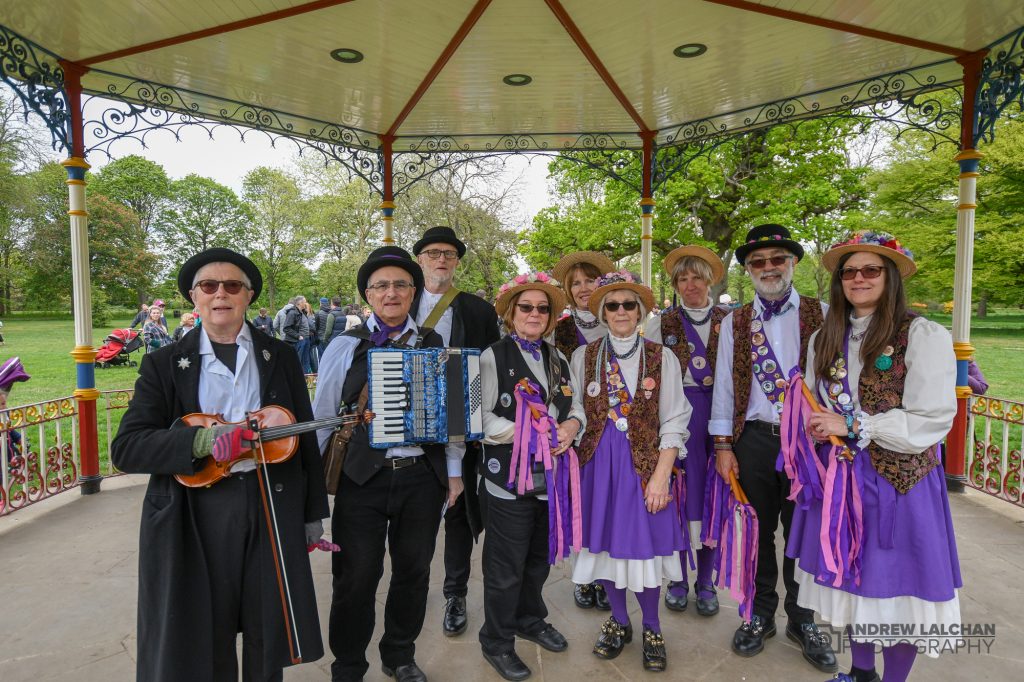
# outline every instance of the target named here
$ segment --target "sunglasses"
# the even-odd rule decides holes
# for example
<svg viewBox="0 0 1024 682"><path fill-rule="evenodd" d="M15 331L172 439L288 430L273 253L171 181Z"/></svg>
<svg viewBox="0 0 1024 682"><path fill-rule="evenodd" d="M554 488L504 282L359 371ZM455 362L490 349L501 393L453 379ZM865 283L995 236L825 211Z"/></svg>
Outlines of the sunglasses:
<svg viewBox="0 0 1024 682"><path fill-rule="evenodd" d="M845 267L839 271L841 280L848 281L855 279L856 275L860 273L864 279L874 279L879 277L885 269L880 265L867 265L859 268L851 267Z"/></svg>
<svg viewBox="0 0 1024 682"><path fill-rule="evenodd" d="M627 312L631 312L637 309L640 304L636 301L627 301L623 302L609 301L604 304L605 310L609 312L615 312L619 310L620 306Z"/></svg>
<svg viewBox="0 0 1024 682"><path fill-rule="evenodd" d="M249 288L244 282L237 280L220 280L206 279L196 283L195 287L199 288L202 292L208 295L212 295L216 293L222 284L225 292L231 295L237 294L243 289Z"/></svg>
<svg viewBox="0 0 1024 682"><path fill-rule="evenodd" d="M546 315L550 313L551 309L549 305L542 304L540 305L536 305L525 303L517 303L517 308L523 313L529 315L535 310L541 315Z"/></svg>
<svg viewBox="0 0 1024 682"><path fill-rule="evenodd" d="M768 258L759 258L746 260L746 264L752 269L757 270L765 268L767 264L769 264L774 267L781 267L790 259L794 257L790 255L778 255Z"/></svg>

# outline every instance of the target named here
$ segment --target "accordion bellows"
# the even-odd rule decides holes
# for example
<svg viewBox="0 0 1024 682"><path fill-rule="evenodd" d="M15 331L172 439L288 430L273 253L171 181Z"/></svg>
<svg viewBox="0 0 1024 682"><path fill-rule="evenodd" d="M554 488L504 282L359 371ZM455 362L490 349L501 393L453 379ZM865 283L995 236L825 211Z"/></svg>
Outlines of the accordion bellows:
<svg viewBox="0 0 1024 682"><path fill-rule="evenodd" d="M386 448L425 443L441 443L482 440L482 389L480 373L480 351L475 349L440 348L407 349L393 348L373 348L368 353L368 407L375 415L369 426L370 447Z"/></svg>

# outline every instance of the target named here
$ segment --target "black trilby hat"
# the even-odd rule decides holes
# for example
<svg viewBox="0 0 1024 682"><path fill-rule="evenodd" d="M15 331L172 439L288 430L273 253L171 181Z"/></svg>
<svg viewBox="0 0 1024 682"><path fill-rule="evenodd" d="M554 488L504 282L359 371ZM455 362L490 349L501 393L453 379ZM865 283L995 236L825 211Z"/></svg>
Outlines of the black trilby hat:
<svg viewBox="0 0 1024 682"><path fill-rule="evenodd" d="M788 229L778 224L762 224L751 229L747 234L744 244L736 248L735 255L740 265L744 265L747 255L754 250L769 247L777 247L785 249L794 254L798 259L802 259L804 255L804 249L797 241L793 240Z"/></svg>
<svg viewBox="0 0 1024 682"><path fill-rule="evenodd" d="M412 276L414 285L418 291L422 291L424 284L424 279L421 267L408 252L398 246L383 246L370 253L366 261L358 270L357 281L359 292L364 301L367 301L365 293L370 276L378 269L389 266L403 268Z"/></svg>
<svg viewBox="0 0 1024 682"><path fill-rule="evenodd" d="M244 272L251 282L253 294L249 302L256 300L261 293L263 281L262 276L256 265L247 257L230 249L219 247L204 250L192 256L180 268L177 279L178 289L187 302L194 303L189 292L193 287L193 283L196 273L203 267L211 263L224 262L235 265Z"/></svg>
<svg viewBox="0 0 1024 682"><path fill-rule="evenodd" d="M421 239L414 244L413 249L413 254L418 256L421 251L428 245L436 243L446 243L454 246L457 250L460 260L465 254L466 250L466 246L457 236L452 228L445 226L432 227L425 231Z"/></svg>

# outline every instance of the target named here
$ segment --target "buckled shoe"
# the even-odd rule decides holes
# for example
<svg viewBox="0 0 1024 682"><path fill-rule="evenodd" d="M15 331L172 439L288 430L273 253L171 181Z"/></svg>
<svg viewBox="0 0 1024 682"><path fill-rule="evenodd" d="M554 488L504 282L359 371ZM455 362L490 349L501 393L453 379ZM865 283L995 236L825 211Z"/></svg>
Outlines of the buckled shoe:
<svg viewBox="0 0 1024 682"><path fill-rule="evenodd" d="M786 628L787 637L800 645L804 659L817 669L823 672L835 672L838 668L837 660L831 645L831 637L827 634L821 632L814 622L799 624L789 622Z"/></svg>
<svg viewBox="0 0 1024 682"><path fill-rule="evenodd" d="M443 632L445 636L452 637L460 635L466 631L468 624L466 609L466 601L465 597L452 596L448 599L445 605L443 615Z"/></svg>
<svg viewBox="0 0 1024 682"><path fill-rule="evenodd" d="M667 657L664 640L660 632L656 632L649 628L645 627L643 631L642 654L644 670L655 672L660 672L665 670L667 665Z"/></svg>
<svg viewBox="0 0 1024 682"><path fill-rule="evenodd" d="M594 608L595 604L595 592L592 584L576 584L574 590L574 599L575 603L579 608L588 609Z"/></svg>
<svg viewBox="0 0 1024 682"><path fill-rule="evenodd" d="M598 657L609 660L617 657L622 651L626 643L631 642L633 632L630 624L621 624L612 616L601 626L601 632L594 646L593 653Z"/></svg>
<svg viewBox="0 0 1024 682"><path fill-rule="evenodd" d="M712 616L718 613L720 608L717 597L717 593L713 585L705 585L695 584L696 608L698 614L705 617ZM704 598L701 594L710 594L710 597Z"/></svg>
<svg viewBox="0 0 1024 682"><path fill-rule="evenodd" d="M596 582L592 584L595 596L595 609L603 611L611 611L611 606L604 586Z"/></svg>
<svg viewBox="0 0 1024 682"><path fill-rule="evenodd" d="M686 610L688 606L688 585L684 582L670 582L664 596L665 605L668 609L673 611L682 612ZM674 594L673 590L678 590L680 587L683 591L681 595Z"/></svg>
<svg viewBox="0 0 1024 682"><path fill-rule="evenodd" d="M750 621L744 623L735 631L732 646L734 653L746 657L751 657L764 650L764 641L768 638L775 636L777 631L774 619L766 620L758 615L754 615Z"/></svg>

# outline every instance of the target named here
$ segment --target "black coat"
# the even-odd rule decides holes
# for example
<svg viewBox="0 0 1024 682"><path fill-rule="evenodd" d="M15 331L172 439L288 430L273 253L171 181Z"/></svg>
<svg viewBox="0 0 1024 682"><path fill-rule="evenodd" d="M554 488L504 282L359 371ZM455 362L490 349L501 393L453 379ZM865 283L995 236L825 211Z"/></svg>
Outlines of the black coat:
<svg viewBox="0 0 1024 682"><path fill-rule="evenodd" d="M172 478L176 473L193 474L192 447L196 427L169 428L182 415L200 411L198 392L201 357L198 352L200 332L194 331L175 344L143 356L133 397L112 443L112 463L124 472L152 474L143 504L140 537L137 680L153 681L219 682L212 679L211 621L207 558L196 531L192 497L204 490L187 488ZM305 545L304 523L329 517L326 489L315 434L301 435L299 449L287 462L267 466L275 488L274 505L280 530L281 546L294 607L296 625L304 661L313 661L324 655L310 565ZM291 410L300 422L313 419L307 390L295 351L282 342L251 329L254 351L259 370L261 405L277 404ZM262 559L265 564L262 601L265 669L279 668L290 664L280 598L268 542L264 542Z"/></svg>
<svg viewBox="0 0 1024 682"><path fill-rule="evenodd" d="M459 292L450 305L453 311L453 315L450 347L478 349L482 351L501 339L497 314L493 306L478 296L464 292ZM478 536L483 526L480 511L477 484L477 471L481 457L479 444L468 443L463 464L463 476L465 487L465 501L468 521L474 536ZM420 298L416 297L412 310L419 311Z"/></svg>

